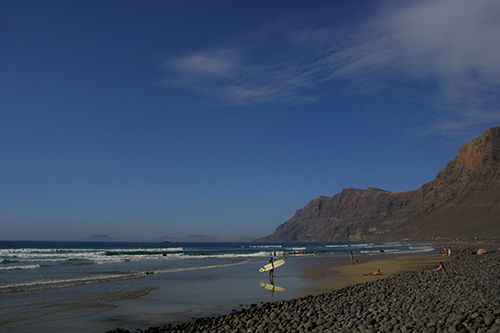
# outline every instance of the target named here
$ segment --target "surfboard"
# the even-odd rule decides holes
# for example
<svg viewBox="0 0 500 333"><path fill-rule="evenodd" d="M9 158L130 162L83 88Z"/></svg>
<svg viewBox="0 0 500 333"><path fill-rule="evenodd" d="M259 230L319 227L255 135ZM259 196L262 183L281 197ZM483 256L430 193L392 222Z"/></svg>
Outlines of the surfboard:
<svg viewBox="0 0 500 333"><path fill-rule="evenodd" d="M260 285L262 287L269 290L274 291L286 291L286 289L282 287L277 286L270 284L266 284L268 283L261 282Z"/></svg>
<svg viewBox="0 0 500 333"><path fill-rule="evenodd" d="M262 272L268 271L272 269L273 269L273 265L270 263L260 268L259 271ZM274 262L274 268L276 268L285 264L285 260L281 259Z"/></svg>

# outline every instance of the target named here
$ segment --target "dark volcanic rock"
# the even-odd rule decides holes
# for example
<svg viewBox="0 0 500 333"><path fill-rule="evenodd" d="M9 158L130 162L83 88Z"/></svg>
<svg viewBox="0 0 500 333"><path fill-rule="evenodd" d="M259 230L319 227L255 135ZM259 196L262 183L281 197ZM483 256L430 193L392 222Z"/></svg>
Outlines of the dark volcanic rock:
<svg viewBox="0 0 500 333"><path fill-rule="evenodd" d="M272 235L255 240L264 242L281 241L349 241L380 240L421 239L435 237L463 238L500 236L500 149L500 127L494 127L489 129L480 137L461 147L458 156L454 159L438 174L434 180L424 185L419 189L405 192L395 193L373 188L363 189L345 189L340 193L332 197L321 196L312 200L303 209L299 209L291 219L278 227Z"/></svg>

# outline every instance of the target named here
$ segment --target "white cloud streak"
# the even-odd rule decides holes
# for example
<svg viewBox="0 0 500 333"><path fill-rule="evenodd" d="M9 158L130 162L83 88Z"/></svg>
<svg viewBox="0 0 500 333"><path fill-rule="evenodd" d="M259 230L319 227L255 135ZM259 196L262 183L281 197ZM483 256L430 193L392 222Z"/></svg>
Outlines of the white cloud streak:
<svg viewBox="0 0 500 333"><path fill-rule="evenodd" d="M500 117L498 108L500 81L500 2L485 0L433 0L429 1L386 3L369 21L348 27L328 27L284 28L274 36L281 43L279 50L267 51L269 33L260 40L253 37L252 42L244 41L218 50L200 51L166 62L167 82L215 95L230 104L245 104L274 101L285 103L302 103L322 98L320 93L341 85L344 93L374 93L383 89L391 89L391 78L423 84L430 82L437 89L435 93L441 109L449 110L449 117L440 117L426 132L443 132L499 121Z"/></svg>
<svg viewBox="0 0 500 333"><path fill-rule="evenodd" d="M236 65L232 57L231 52L224 50L220 50L213 54L198 54L198 53L189 55L183 58L177 59L172 62L172 65L180 71L189 73L202 75L223 76L229 75Z"/></svg>

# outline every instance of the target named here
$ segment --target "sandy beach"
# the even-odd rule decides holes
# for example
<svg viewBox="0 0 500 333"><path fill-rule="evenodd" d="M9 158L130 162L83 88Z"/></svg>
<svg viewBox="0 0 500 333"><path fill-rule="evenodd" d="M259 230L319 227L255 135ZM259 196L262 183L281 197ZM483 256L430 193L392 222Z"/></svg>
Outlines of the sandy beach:
<svg viewBox="0 0 500 333"><path fill-rule="evenodd" d="M319 280L316 284L311 287L310 292L315 295L321 293L343 288L349 286L370 281L388 278L389 276L400 273L424 269L431 267L437 267L440 262L447 263L455 258L434 253L429 254L400 256L396 257L383 257L373 260L366 256L362 257L363 263L328 268L336 275ZM381 271L382 275L362 276L359 274L364 274L377 271ZM316 267L315 270L321 270L321 267Z"/></svg>
<svg viewBox="0 0 500 333"><path fill-rule="evenodd" d="M152 327L142 332L322 332L337 332L341 331L362 332L498 332L500 328L500 277L498 273L500 258L497 244L488 246L488 253L484 255L466 253L458 259L435 254L377 258L365 256L358 258L360 263L349 265L330 265L325 257L315 261L302 262L302 277L309 277L313 282L303 292L308 295L281 301L245 305L242 309L233 309L232 314L195 318L183 324ZM446 269L437 272L425 270L438 267L439 262L443 262ZM361 274L379 270L383 273L378 276L361 276ZM110 332L127 332L127 329L118 329ZM477 274L462 274L472 269Z"/></svg>

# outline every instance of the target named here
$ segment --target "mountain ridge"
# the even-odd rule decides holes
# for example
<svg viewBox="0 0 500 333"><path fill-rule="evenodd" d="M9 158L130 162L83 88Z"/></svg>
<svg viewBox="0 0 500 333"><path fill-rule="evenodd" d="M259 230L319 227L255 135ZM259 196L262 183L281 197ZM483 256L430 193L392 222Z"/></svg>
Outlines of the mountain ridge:
<svg viewBox="0 0 500 333"><path fill-rule="evenodd" d="M469 144L461 146L457 156L440 171L435 178L418 189L404 192L392 192L370 187L364 189L347 188L332 197L320 196L313 199L303 209L298 209L292 218L279 226L273 234L254 240L263 242L284 241L332 241L419 240L433 238L459 238L500 236L500 127L491 127L482 136L472 140Z"/></svg>

